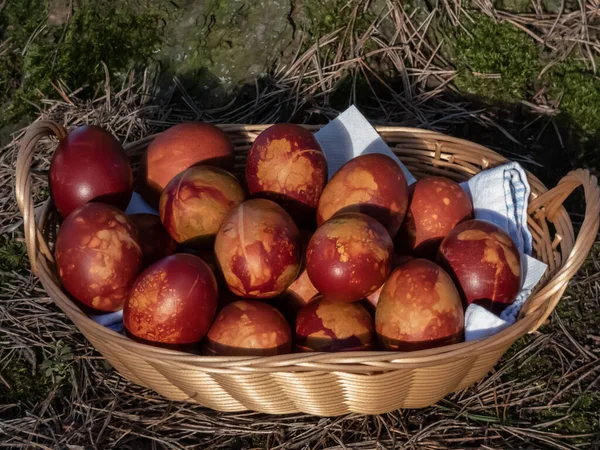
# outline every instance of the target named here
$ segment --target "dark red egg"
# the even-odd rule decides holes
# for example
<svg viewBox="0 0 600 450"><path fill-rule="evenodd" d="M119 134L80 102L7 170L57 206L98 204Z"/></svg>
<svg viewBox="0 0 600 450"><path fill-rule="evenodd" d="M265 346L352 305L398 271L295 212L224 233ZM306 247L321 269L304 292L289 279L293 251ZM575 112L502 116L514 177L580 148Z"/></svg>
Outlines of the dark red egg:
<svg viewBox="0 0 600 450"><path fill-rule="evenodd" d="M470 220L457 225L444 240L440 246L438 257L440 262L453 277L464 299L467 304L476 303L488 308L493 312L499 312L514 301L521 285L521 268L519 251L508 234L495 224L481 220Z"/></svg>
<svg viewBox="0 0 600 450"><path fill-rule="evenodd" d="M215 236L227 214L245 199L245 194L243 189L235 176L220 168L212 166L194 166L176 175L167 185L161 194L159 206L160 217L166 230L175 241L188 246L206 246L214 243Z"/></svg>
<svg viewBox="0 0 600 450"><path fill-rule="evenodd" d="M217 126L207 123L189 122L173 126L157 136L149 146L140 163L139 183L143 197L152 205L158 205L160 194L169 181L184 170L199 163L221 167L230 171L233 167L234 159L232 142L227 134Z"/></svg>
<svg viewBox="0 0 600 450"><path fill-rule="evenodd" d="M398 163L388 156L381 154L367 154L353 158L338 170L327 184L320 198L317 213L317 223L320 225L339 212L358 212L366 214L376 219L383 224L392 237L396 234L401 225L408 206L408 187L406 179Z"/></svg>
<svg viewBox="0 0 600 450"><path fill-rule="evenodd" d="M272 298L283 292L297 277L301 262L299 232L294 222L287 212L277 204L265 199L252 199L238 205L225 219L216 237L215 244L215 251L219 264L229 288L234 294L248 298Z"/></svg>
<svg viewBox="0 0 600 450"><path fill-rule="evenodd" d="M328 352L369 350L374 346L374 326L372 317L360 303L347 303L331 301L319 296L301 309L296 319L296 326L295 339L296 349L300 351L315 351Z"/></svg>
<svg viewBox="0 0 600 450"><path fill-rule="evenodd" d="M199 342L208 330L216 313L218 292L215 278L207 264L196 256L187 254L175 254L158 261L146 269L135 282L124 308L123 315L124 325L128 333L140 340L162 344L189 344Z"/></svg>
<svg viewBox="0 0 600 450"><path fill-rule="evenodd" d="M205 349L207 354L221 356L271 356L289 353L291 349L291 330L283 315L272 306L258 301L242 300L226 305L218 314L206 337Z"/></svg>
<svg viewBox="0 0 600 450"><path fill-rule="evenodd" d="M142 268L142 252L136 227L124 213L113 206L96 202L83 205L71 213L64 221L58 232L55 249L55 258L60 278L64 287L75 299L90 307L100 311L109 312L121 309L128 295L129 289Z"/></svg>
<svg viewBox="0 0 600 450"><path fill-rule="evenodd" d="M422 179L411 185L411 198L408 210L403 224L396 240L399 247L418 256L432 258L434 257L442 241L457 224L472 217L473 213L473 208L469 197L459 184L445 177L432 177Z"/></svg>
<svg viewBox="0 0 600 450"><path fill-rule="evenodd" d="M345 213L336 215L318 228L311 239L307 252L307 269L309 278L316 289L328 299L347 302L359 301L378 289L388 276L393 252L393 244L388 232L378 221L367 215L358 213Z"/></svg>
<svg viewBox="0 0 600 450"><path fill-rule="evenodd" d="M392 271L397 267L415 258L410 255L399 253L395 253L392 258L391 269ZM385 281L377 290L366 297L366 299L373 307L377 306Z"/></svg>
<svg viewBox="0 0 600 450"><path fill-rule="evenodd" d="M130 201L133 190L133 179L131 167L124 149L115 137L109 132L99 127L85 125L72 130L59 144L53 156L50 168L50 190L55 205L61 217L65 218L78 207L89 202L94 201L110 204L124 210Z"/></svg>
<svg viewBox="0 0 600 450"><path fill-rule="evenodd" d="M135 225L138 231L140 243L143 255L143 265L146 267L160 259L175 253L177 249L177 243L172 239L164 228L159 217L153 214L141 213L129 215L129 217Z"/></svg>
<svg viewBox="0 0 600 450"><path fill-rule="evenodd" d="M248 154L246 165L246 178L250 194L267 198L277 202L287 210L300 223L308 222L309 217L313 219L320 196L327 181L327 165L324 154L313 133L298 125L285 123L271 126L260 133L254 142Z"/></svg>
<svg viewBox="0 0 600 450"><path fill-rule="evenodd" d="M462 338L464 329L464 315L460 296L450 276L439 265L424 259L413 259L395 269L383 287L376 310L375 325L379 340L386 349L404 351L432 348L459 342Z"/></svg>

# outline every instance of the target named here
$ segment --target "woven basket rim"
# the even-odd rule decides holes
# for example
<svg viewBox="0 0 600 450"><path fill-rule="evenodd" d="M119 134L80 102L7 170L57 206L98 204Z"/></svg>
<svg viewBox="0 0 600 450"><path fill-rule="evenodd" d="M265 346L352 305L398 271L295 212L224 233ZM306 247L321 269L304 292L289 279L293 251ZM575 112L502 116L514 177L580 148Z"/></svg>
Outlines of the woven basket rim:
<svg viewBox="0 0 600 450"><path fill-rule="evenodd" d="M560 221L566 231L556 244L563 238L568 246L569 232L574 235L571 221L561 203L578 185L583 185L586 194L587 212L577 241L570 251L569 258L558 271L532 294L527 302L531 307L523 308L523 316L514 324L487 338L431 349L408 352L370 351L335 353L296 353L267 357L232 357L202 356L136 342L95 322L76 306L61 289L55 274L48 263L51 254L40 230L43 230L52 207L51 199L47 200L41 211L35 214L31 195L30 166L36 144L41 138L52 135L62 139L67 133L63 126L50 121L38 121L31 126L22 141L17 163L17 201L23 214L27 248L33 270L55 302L80 328L124 349L145 355L150 358L157 357L161 363L195 365L208 371L223 372L240 369L275 371L287 370L302 371L342 370L354 373L387 370L405 367L424 367L471 356L504 346L540 326L555 307L570 278L574 275L593 244L598 228L598 217L600 210L600 194L596 178L586 170L571 171L554 189L549 190L534 175L526 172L534 193L528 213L543 211L549 220ZM443 144L462 146L481 152L482 166L499 164L508 160L496 152L478 144L432 131L407 127L375 126L380 135L408 133L441 142L434 152L437 159L441 157ZM230 133L258 133L271 125L221 124L223 130ZM123 146L128 151L138 150L146 146L158 133ZM324 125L304 126L311 130L317 130Z"/></svg>

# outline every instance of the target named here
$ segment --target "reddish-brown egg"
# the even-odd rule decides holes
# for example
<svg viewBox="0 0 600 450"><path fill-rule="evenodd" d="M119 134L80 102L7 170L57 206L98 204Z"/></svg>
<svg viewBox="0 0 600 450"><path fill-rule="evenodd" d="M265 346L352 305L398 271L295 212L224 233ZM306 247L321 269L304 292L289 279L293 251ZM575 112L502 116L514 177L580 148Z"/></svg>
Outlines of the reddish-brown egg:
<svg viewBox="0 0 600 450"><path fill-rule="evenodd" d="M462 339L464 326L464 315L460 296L450 276L439 265L424 259L413 259L395 269L383 287L376 310L375 325L378 337L384 347L389 350L406 351L437 347L458 342Z"/></svg>
<svg viewBox="0 0 600 450"><path fill-rule="evenodd" d="M378 221L367 215L358 213L345 213L336 215L318 228L311 239L307 251L307 267L308 275L315 288L328 299L347 302L357 301L367 296L378 289L388 276L393 252L393 244L388 232Z"/></svg>
<svg viewBox="0 0 600 450"><path fill-rule="evenodd" d="M289 353L291 349L291 330L283 315L272 306L258 301L242 300L226 305L218 314L207 335L205 349L208 354L222 356L270 356Z"/></svg>
<svg viewBox="0 0 600 450"><path fill-rule="evenodd" d="M299 232L294 222L287 212L277 204L265 199L252 199L238 205L225 219L216 237L215 244L215 253L229 289L235 294L247 298L272 298L283 292L297 277L300 267L300 251Z"/></svg>
<svg viewBox="0 0 600 450"><path fill-rule="evenodd" d="M331 301L319 296L301 309L298 314L296 321L295 344L298 351L318 351L327 352L372 350L374 342L374 329L373 320L365 308L358 303L347 303Z"/></svg>
<svg viewBox="0 0 600 450"><path fill-rule="evenodd" d="M225 170L211 166L194 166L175 176L167 185L161 194L159 206L160 217L166 230L175 241L185 245L202 247L213 243L215 236L227 214L245 199L245 194L243 189L235 176Z"/></svg>
<svg viewBox="0 0 600 450"><path fill-rule="evenodd" d="M418 256L430 258L434 257L442 241L457 224L472 217L473 211L472 205L468 196L458 183L444 177L432 177L422 179L411 185L411 198L408 210L400 231L396 238L397 245L407 252L411 252Z"/></svg>
<svg viewBox="0 0 600 450"><path fill-rule="evenodd" d="M234 162L233 147L229 136L217 126L208 123L191 122L174 125L156 137L149 146L140 163L139 182L142 194L147 201L154 206L158 205L160 194L171 179L186 169L199 163L221 167L231 171Z"/></svg>
<svg viewBox="0 0 600 450"><path fill-rule="evenodd" d="M143 255L143 265L146 267L160 259L175 253L177 249L177 243L172 239L164 228L159 217L153 214L141 213L129 215L129 217L135 225L138 231L139 239Z"/></svg>
<svg viewBox="0 0 600 450"><path fill-rule="evenodd" d="M300 309L314 298L318 293L312 284L306 270L306 250L312 234L305 230L300 230L301 253L302 257L300 273L296 279L280 296L273 298L271 304L280 310L287 319L289 323L293 324Z"/></svg>
<svg viewBox="0 0 600 450"><path fill-rule="evenodd" d="M358 212L366 214L376 219L383 224L392 237L396 234L401 225L408 206L408 188L406 179L399 165L391 158L382 154L367 154L353 158L338 170L327 184L320 198L317 213L317 221L319 226L338 212Z"/></svg>
<svg viewBox="0 0 600 450"><path fill-rule="evenodd" d="M50 190L55 205L61 217L65 218L78 207L88 202L95 201L110 204L124 210L130 201L133 189L133 179L131 167L128 159L122 146L111 133L99 127L85 125L77 128L70 132L59 144L53 156L50 168Z"/></svg>
<svg viewBox="0 0 600 450"><path fill-rule="evenodd" d="M196 256L187 254L175 254L156 262L145 270L134 283L129 297L125 304L123 314L124 325L128 333L141 340L163 344L190 344L200 341L207 332L216 313L217 301L217 284L212 272L206 263Z"/></svg>
<svg viewBox="0 0 600 450"><path fill-rule="evenodd" d="M314 218L317 205L327 179L327 165L324 154L313 133L298 125L285 123L273 125L261 132L254 142L248 154L246 165L246 178L250 194L267 198L277 202L287 210L300 223L308 222L310 218Z"/></svg>
<svg viewBox="0 0 600 450"><path fill-rule="evenodd" d="M415 258L410 255L398 253L395 253L392 258L391 269L392 271L397 267ZM373 307L377 306L385 281L376 291L366 297L366 299Z"/></svg>
<svg viewBox="0 0 600 450"><path fill-rule="evenodd" d="M438 256L440 262L453 277L464 299L467 304L477 303L495 312L499 312L514 301L520 287L521 273L520 255L517 248L509 235L493 223L481 220L469 220L458 225L444 240L440 246Z"/></svg>
<svg viewBox="0 0 600 450"><path fill-rule="evenodd" d="M107 312L121 309L131 286L142 268L142 250L139 242L137 229L130 219L121 211L110 205L95 202L83 205L71 213L64 221L58 232L55 249L55 258L60 278L64 287L71 295L84 304L97 310Z"/></svg>

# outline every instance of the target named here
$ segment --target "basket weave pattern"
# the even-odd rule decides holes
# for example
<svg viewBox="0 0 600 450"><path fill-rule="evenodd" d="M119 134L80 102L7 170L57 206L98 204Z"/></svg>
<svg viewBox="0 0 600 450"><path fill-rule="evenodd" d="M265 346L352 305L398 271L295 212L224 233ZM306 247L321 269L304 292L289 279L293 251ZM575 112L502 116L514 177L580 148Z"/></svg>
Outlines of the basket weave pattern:
<svg viewBox="0 0 600 450"><path fill-rule="evenodd" d="M548 190L534 175L528 174L532 195L528 212L528 225L533 235L535 256L549 266L536 290L523 307L519 322L490 338L410 353L374 351L367 352L290 354L271 357L205 357L151 346L135 342L92 321L62 291L57 276L50 244L58 226L50 199L36 212L33 206L30 168L37 142L51 135L61 139L68 133L61 125L46 120L32 124L21 143L16 170L16 191L19 208L23 214L26 244L31 266L50 296L101 354L126 378L154 390L172 400L197 402L214 409L224 411L252 410L277 414L300 412L329 416L352 412L378 414L401 408L416 408L431 405L450 393L467 387L485 376L515 340L540 326L552 312L572 277L584 261L595 240L599 227L600 193L596 178L586 170L575 170L564 177L555 188ZM424 130L398 127L376 127L379 133L417 178L428 175L442 175L462 182L482 170L505 163L506 159L485 147L463 140ZM232 125L220 126L232 137L236 158L236 170L242 170L247 152L256 136L269 125ZM585 189L586 214L577 238L562 202L580 185ZM125 146L130 158L138 158L155 136L151 136ZM308 126L313 132L319 126Z"/></svg>

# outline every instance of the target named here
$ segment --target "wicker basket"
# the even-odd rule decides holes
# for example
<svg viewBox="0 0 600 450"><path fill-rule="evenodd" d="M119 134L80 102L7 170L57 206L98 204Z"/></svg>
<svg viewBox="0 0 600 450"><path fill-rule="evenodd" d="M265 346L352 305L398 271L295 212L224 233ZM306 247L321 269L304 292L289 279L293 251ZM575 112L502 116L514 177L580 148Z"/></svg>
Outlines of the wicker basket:
<svg viewBox="0 0 600 450"><path fill-rule="evenodd" d="M564 177L554 189L548 190L534 175L528 174L532 194L528 213L536 257L548 264L548 270L523 308L519 322L490 338L410 353L375 351L368 352L291 354L272 357L204 357L137 343L92 321L62 291L57 277L49 242L57 230L51 200L34 212L31 188L30 167L37 142L47 136L65 137L67 132L60 124L41 120L31 126L22 141L16 167L16 192L19 207L23 214L26 243L32 268L53 300L69 317L87 338L124 377L158 392L168 399L195 402L220 411L252 410L277 414L301 412L325 416L354 412L369 414L383 413L399 408L418 408L433 404L451 392L466 388L486 375L515 340L540 326L556 306L569 281L584 261L597 235L599 223L600 193L596 178L586 170L575 170ZM502 156L477 144L426 130L395 127L377 127L379 133L415 176L443 175L461 182L484 169L507 162ZM234 142L237 170L243 169L246 153L255 137L269 125L221 125ZM572 224L561 203L581 184L585 191L586 215L576 239ZM125 147L131 158L138 158L154 137L150 136Z"/></svg>

